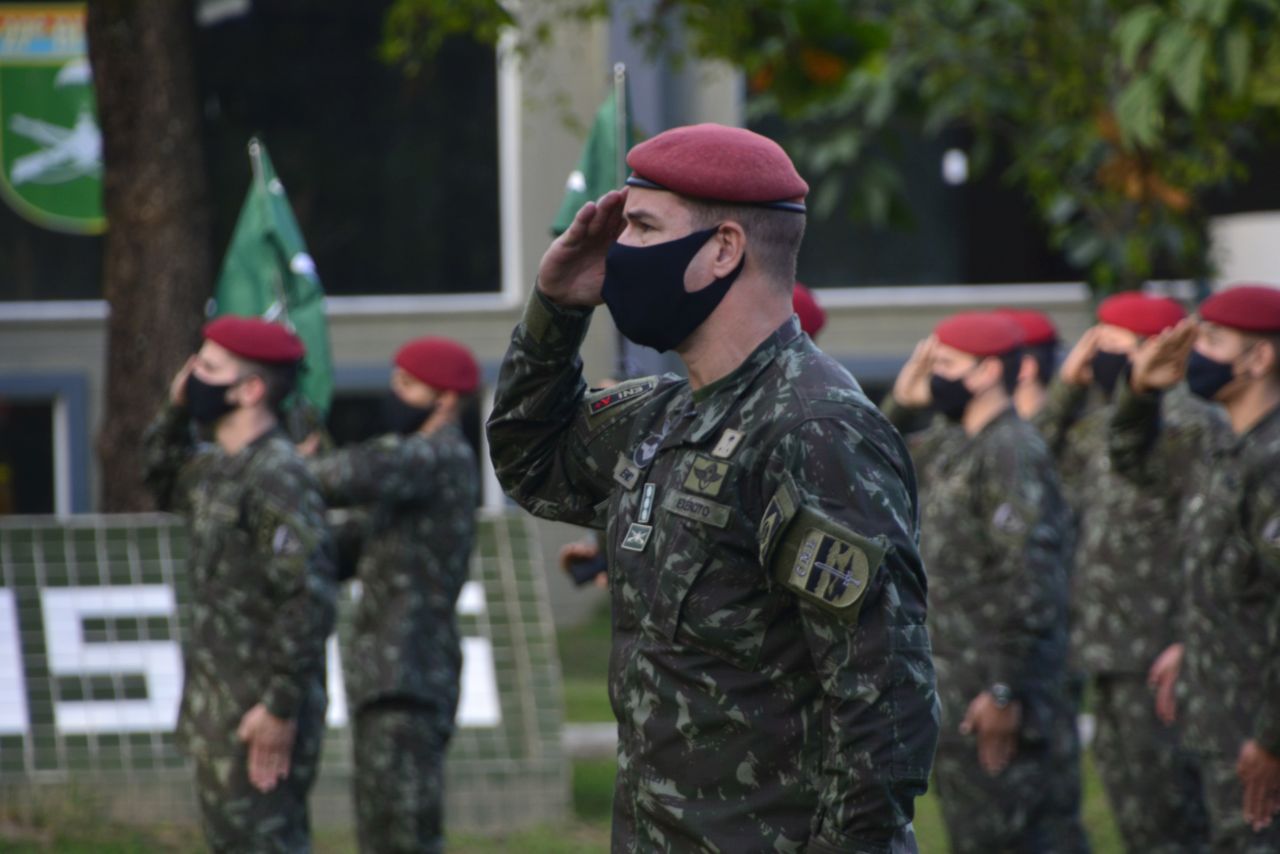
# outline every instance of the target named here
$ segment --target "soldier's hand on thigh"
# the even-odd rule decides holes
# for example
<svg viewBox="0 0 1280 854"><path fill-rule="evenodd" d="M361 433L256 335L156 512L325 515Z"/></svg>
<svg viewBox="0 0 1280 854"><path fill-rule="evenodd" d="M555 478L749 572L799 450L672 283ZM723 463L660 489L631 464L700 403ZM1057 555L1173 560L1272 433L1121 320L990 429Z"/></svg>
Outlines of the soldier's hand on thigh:
<svg viewBox="0 0 1280 854"><path fill-rule="evenodd" d="M268 792L275 788L279 781L287 777L290 770L290 759L296 734L296 722L291 719L281 719L272 714L263 704L259 703L249 710L242 719L238 731L238 737L248 745L248 771L251 784L263 792Z"/></svg>

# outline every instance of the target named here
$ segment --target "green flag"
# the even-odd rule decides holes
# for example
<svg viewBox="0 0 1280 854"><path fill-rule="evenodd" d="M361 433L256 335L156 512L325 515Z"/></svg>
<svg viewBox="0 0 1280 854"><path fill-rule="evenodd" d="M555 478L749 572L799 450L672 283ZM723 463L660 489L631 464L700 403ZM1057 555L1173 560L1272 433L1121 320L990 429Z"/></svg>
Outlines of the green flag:
<svg viewBox="0 0 1280 854"><path fill-rule="evenodd" d="M323 417L328 411L333 393L333 374L322 286L284 190L264 146L255 138L248 144L254 175L223 263L215 291L215 315L257 316L289 325L305 344L306 354L299 382L299 392Z"/></svg>
<svg viewBox="0 0 1280 854"><path fill-rule="evenodd" d="M578 210L586 203L619 186L621 160L631 145L632 133L630 110L625 108L626 114L621 129L618 114L616 91L609 95L598 110L577 168L569 176L563 201L552 227L552 233L557 236L567 230ZM629 107L629 100L624 94L625 107Z"/></svg>

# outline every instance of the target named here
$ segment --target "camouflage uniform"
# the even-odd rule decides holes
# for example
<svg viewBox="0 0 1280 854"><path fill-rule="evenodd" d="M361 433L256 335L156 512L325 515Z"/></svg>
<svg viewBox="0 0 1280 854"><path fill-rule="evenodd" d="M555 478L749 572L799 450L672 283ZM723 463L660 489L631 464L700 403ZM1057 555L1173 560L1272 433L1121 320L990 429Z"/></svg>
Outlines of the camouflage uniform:
<svg viewBox="0 0 1280 854"><path fill-rule="evenodd" d="M1070 520L1051 461L1040 437L1009 408L973 437L937 418L931 427L911 439L910 447L920 475L922 508L922 553L932 581L930 620L944 721L936 764L938 792L953 852L1036 852L1078 851L1079 840L1057 835L1052 824L1053 803L1050 785L1056 772L1053 736L1066 706L1064 676L1066 637L1066 566L1070 552ZM1006 770L994 777L979 765L974 739L957 731L972 700L996 683L1009 684L1024 713L1017 754ZM900 408L889 404L889 413L896 421Z"/></svg>
<svg viewBox="0 0 1280 854"><path fill-rule="evenodd" d="M1166 854L1205 851L1207 822L1195 757L1180 746L1180 730L1158 720L1146 676L1158 655L1179 638L1179 620L1185 583L1179 567L1179 519L1189 487L1177 445L1162 441L1156 450L1171 476L1161 489L1150 489L1117 475L1107 452L1108 425L1114 409L1097 390L1055 381L1036 423L1057 458L1065 492L1078 518L1078 539L1072 583L1072 630L1071 663L1091 677L1097 733L1093 752L1109 801L1128 850ZM1216 419L1217 415L1183 387L1169 394L1163 408L1168 425L1179 432Z"/></svg>
<svg viewBox="0 0 1280 854"><path fill-rule="evenodd" d="M504 363L488 428L497 473L510 495L538 516L605 527L613 613L610 697L619 725L619 772L614 796L613 850L914 852L910 827L915 799L925 788L937 734L937 704L925 617L926 579L918 557L915 484L907 449L848 374L802 335L793 316L731 374L697 391L674 376L642 378L587 395L577 355L591 312L557 307L537 292L530 301Z"/></svg>
<svg viewBox="0 0 1280 854"><path fill-rule="evenodd" d="M362 525L358 574L360 590L351 645L344 656L348 696L355 713L355 797L361 851L370 852L425 852L442 850L443 761L458 706L461 652L455 613L458 596L467 576L475 529L478 477L474 454L457 426L447 426L430 435L386 435L312 460L311 467L330 506L357 508Z"/></svg>
<svg viewBox="0 0 1280 854"><path fill-rule="evenodd" d="M1244 823L1242 789L1234 769L1243 742L1252 738L1273 755L1280 755L1280 409L1274 410L1248 432L1237 438L1227 425L1214 421L1187 430L1163 421L1166 410L1157 395L1137 396L1126 385L1112 423L1111 454L1117 470L1148 488L1165 489L1171 478L1185 477L1196 489L1187 506L1184 563L1188 583L1182 636L1186 645L1179 686L1179 707L1188 746L1200 754L1210 818L1213 851L1258 854L1280 851L1280 821L1255 834ZM1162 444L1172 447L1171 457L1181 461L1180 472L1171 472L1155 450Z"/></svg>
<svg viewBox="0 0 1280 854"><path fill-rule="evenodd" d="M333 625L335 589L333 551L316 485L282 432L272 430L232 457L213 444L197 444L185 408L166 407L145 437L146 478L161 507L181 513L188 519L191 602L184 647L185 680L178 726L178 740L194 760L203 825L210 848L218 852L309 851L309 825L306 798L317 772L325 714L324 645ZM258 792L247 780L247 749L235 733L244 714L260 701L276 717L296 720L297 732L289 776L270 793Z"/></svg>

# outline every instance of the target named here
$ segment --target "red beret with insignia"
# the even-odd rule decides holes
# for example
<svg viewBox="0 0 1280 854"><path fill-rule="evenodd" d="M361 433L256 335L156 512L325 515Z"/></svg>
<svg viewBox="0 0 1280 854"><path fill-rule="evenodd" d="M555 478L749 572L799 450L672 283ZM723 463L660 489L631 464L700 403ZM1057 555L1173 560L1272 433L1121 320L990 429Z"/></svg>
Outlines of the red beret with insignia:
<svg viewBox="0 0 1280 854"><path fill-rule="evenodd" d="M1040 311L1024 309L1002 308L997 309L995 313L1009 318L1020 326L1024 335L1024 345L1031 346L1053 343L1058 340L1058 332L1051 319Z"/></svg>
<svg viewBox="0 0 1280 854"><path fill-rule="evenodd" d="M305 348L298 336L282 325L264 320L260 318L226 315L209 322L203 329L204 339L218 344L234 355L251 361L270 364L291 364L300 361L305 355Z"/></svg>
<svg viewBox="0 0 1280 854"><path fill-rule="evenodd" d="M1241 331L1266 334L1280 333L1280 288L1258 285L1238 285L1213 294L1200 305L1199 314L1203 320Z"/></svg>
<svg viewBox="0 0 1280 854"><path fill-rule="evenodd" d="M969 312L954 315L939 323L934 333L940 343L969 354L980 357L997 356L1016 350L1025 344L1024 334L1020 326L1009 317L994 313Z"/></svg>
<svg viewBox="0 0 1280 854"><path fill-rule="evenodd" d="M809 189L784 150L774 141L748 130L708 123L671 129L633 147L625 160L634 173L627 181L627 185L668 191L697 199L735 204L756 205L800 213L805 213L804 199Z"/></svg>
<svg viewBox="0 0 1280 854"><path fill-rule="evenodd" d="M798 281L794 286L793 295L793 309L799 319L802 330L814 339L826 324L826 313L818 303L810 290Z"/></svg>
<svg viewBox="0 0 1280 854"><path fill-rule="evenodd" d="M475 391L479 384L479 366L470 350L461 344L450 339L438 337L424 337L408 342L399 349L394 358L394 364L401 368L425 384L439 390L469 394Z"/></svg>
<svg viewBox="0 0 1280 854"><path fill-rule="evenodd" d="M1109 297L1100 304L1097 313L1098 320L1103 323L1123 328L1143 337L1153 336L1176 325L1186 317L1186 312L1177 301L1164 297L1155 297L1136 292L1124 292Z"/></svg>

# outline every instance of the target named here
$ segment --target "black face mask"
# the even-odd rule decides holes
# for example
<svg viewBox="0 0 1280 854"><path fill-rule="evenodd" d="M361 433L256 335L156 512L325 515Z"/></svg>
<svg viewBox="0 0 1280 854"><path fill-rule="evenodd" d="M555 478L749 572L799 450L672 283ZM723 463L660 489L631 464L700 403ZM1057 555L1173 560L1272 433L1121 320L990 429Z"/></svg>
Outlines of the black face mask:
<svg viewBox="0 0 1280 854"><path fill-rule="evenodd" d="M960 421L974 394L963 384L967 374L955 379L949 379L933 373L930 378L930 387L933 408L953 423Z"/></svg>
<svg viewBox="0 0 1280 854"><path fill-rule="evenodd" d="M199 424L212 425L224 416L235 410L237 405L228 401L226 395L238 382L217 385L204 382L191 372L186 379L185 394L187 408L192 418Z"/></svg>
<svg viewBox="0 0 1280 854"><path fill-rule="evenodd" d="M1190 391L1197 396L1211 401L1235 376L1234 365L1228 362L1220 362L1205 356L1193 349L1188 360L1186 375L1186 380Z"/></svg>
<svg viewBox="0 0 1280 854"><path fill-rule="evenodd" d="M1091 368L1094 382L1108 395L1112 394L1122 374L1129 364L1129 358L1127 354L1098 350L1093 356L1091 363Z"/></svg>
<svg viewBox="0 0 1280 854"><path fill-rule="evenodd" d="M388 390L382 401L382 415L384 426L388 431L402 435L408 435L417 431L434 412L436 408L436 404L426 407L420 407L409 404L393 391Z"/></svg>
<svg viewBox="0 0 1280 854"><path fill-rule="evenodd" d="M719 304L742 270L745 257L733 271L697 292L685 291L684 276L692 260L717 231L718 227L694 232L688 236L646 247L628 246L616 242L608 251L602 294L616 324L625 337L637 344L665 352L681 344L700 326Z"/></svg>

